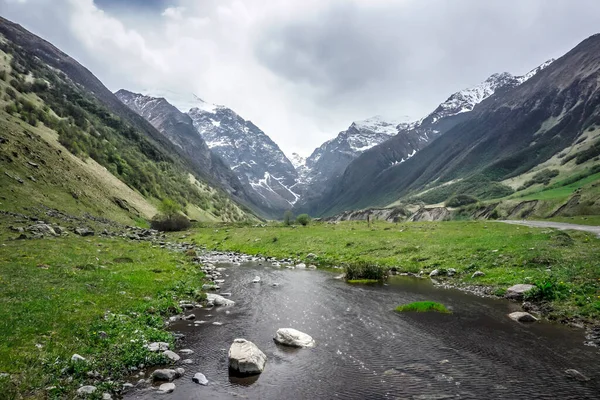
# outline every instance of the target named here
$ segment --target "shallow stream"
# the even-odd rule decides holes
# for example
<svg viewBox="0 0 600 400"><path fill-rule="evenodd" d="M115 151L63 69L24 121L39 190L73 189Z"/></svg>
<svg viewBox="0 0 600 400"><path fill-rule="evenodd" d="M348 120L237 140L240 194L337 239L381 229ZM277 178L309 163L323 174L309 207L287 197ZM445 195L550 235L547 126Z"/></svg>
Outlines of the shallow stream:
<svg viewBox="0 0 600 400"><path fill-rule="evenodd" d="M172 328L187 335L181 347L194 350L192 365L184 365L186 376L174 382L178 388L171 394L161 395L153 391L136 391L128 397L135 399L319 399L600 399L600 349L583 345L584 331L551 323L519 324L505 316L520 306L503 300L481 298L454 290L434 288L428 280L412 278L393 278L386 285L354 286L336 279L334 274L325 271L293 270L254 264L240 266L224 265L222 292L231 292L235 307L194 310L198 320L207 322L195 326L192 322L179 321ZM232 340L240 337L253 341L268 357L265 371L259 376L241 379L229 376L227 352ZM277 328L291 327L312 335L318 345L311 349L290 349L276 345L272 339ZM452 309L453 314L421 313L398 314L393 310L397 305L420 300L435 300ZM571 367L593 379L588 382L571 381L563 373ZM197 372L203 372L210 381L208 386L195 385L190 378ZM261 277L261 283L251 283L255 276Z"/></svg>

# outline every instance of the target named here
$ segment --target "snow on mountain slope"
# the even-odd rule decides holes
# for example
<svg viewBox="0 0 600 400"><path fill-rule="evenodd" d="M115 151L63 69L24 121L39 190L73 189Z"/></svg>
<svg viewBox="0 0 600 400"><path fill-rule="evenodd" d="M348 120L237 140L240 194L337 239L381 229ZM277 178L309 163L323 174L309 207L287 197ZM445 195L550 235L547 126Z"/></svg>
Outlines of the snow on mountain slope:
<svg viewBox="0 0 600 400"><path fill-rule="evenodd" d="M298 199L298 195L290 189L296 182L298 174L292 164L276 144L261 130L251 122L245 120L232 110L223 106L212 105L197 98L197 104L187 112L192 120L195 128L205 141L210 149L221 157L229 166L242 182L247 182L262 197L264 202L274 209L283 210L291 207Z"/></svg>

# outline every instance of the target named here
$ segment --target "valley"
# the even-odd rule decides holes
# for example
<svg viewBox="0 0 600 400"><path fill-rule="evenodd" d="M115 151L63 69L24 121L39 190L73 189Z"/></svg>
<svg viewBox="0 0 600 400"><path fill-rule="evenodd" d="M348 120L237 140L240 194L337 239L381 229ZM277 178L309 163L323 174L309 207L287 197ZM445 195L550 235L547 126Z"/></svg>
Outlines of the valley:
<svg viewBox="0 0 600 400"><path fill-rule="evenodd" d="M0 399L81 399L305 398L596 398L600 384L600 34L589 36L557 59L551 58L521 76L506 72L479 74L482 82L457 92L454 86L418 119L398 107L391 116L350 117L340 126L337 105L351 98L366 110L394 99L357 96L343 90L332 98L321 75L330 65L318 65L318 77L301 76L311 64L303 50L310 35L291 34L300 52L276 61L295 63L289 82L283 74L266 77L257 91L229 76L217 84L236 88L231 107L207 102L192 81L200 75L208 92L217 83L210 81L242 61L228 58L226 65L174 65L168 61L172 50L218 48L197 38L166 45L159 56L150 57L144 36L127 30L119 44L127 54L135 48L146 63L127 79L113 75L125 62L120 59L98 75L110 80L110 88L81 63L91 58L69 55L23 26L0 17L0 338ZM138 90L146 73L179 83L181 68L198 68L197 77L186 76L189 92ZM300 133L312 145L311 152L285 154L291 147L273 127L297 124L320 131ZM266 99L265 94L290 90L299 100L294 111ZM345 75L360 62L353 58L335 73L348 79L347 90L374 77ZM282 42L268 40L267 50L244 48L244 56L265 57L283 50ZM170 7L160 13L162 19L185 20L185 7ZM419 101L418 93L398 93L408 109ZM214 24L211 18L193 20L195 30ZM109 18L120 11L96 9L95 17ZM105 33L120 26L112 23L96 30ZM168 37L187 25L170 26ZM263 73L271 63L249 68ZM221 7L220 19L235 14ZM106 42L89 40L100 51ZM332 47L318 56L327 62ZM423 81L423 90L439 91Z"/></svg>

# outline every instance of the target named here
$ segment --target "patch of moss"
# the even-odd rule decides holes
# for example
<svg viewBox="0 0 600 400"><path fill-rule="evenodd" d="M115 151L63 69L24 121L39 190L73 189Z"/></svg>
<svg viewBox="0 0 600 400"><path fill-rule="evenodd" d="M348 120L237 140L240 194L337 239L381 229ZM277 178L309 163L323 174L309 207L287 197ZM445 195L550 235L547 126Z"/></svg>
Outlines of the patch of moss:
<svg viewBox="0 0 600 400"><path fill-rule="evenodd" d="M430 312L451 313L444 305L431 301L423 301L419 302L415 302L399 306L394 309L398 312Z"/></svg>

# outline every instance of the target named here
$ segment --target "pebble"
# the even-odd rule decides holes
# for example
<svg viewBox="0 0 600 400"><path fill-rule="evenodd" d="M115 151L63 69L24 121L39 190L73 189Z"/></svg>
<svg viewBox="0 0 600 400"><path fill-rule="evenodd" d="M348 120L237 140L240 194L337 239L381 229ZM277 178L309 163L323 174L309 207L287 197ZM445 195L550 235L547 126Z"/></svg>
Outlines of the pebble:
<svg viewBox="0 0 600 400"><path fill-rule="evenodd" d="M175 389L176 388L175 384L171 383L165 383L161 385L160 385L158 389L158 393L165 394L172 393Z"/></svg>

